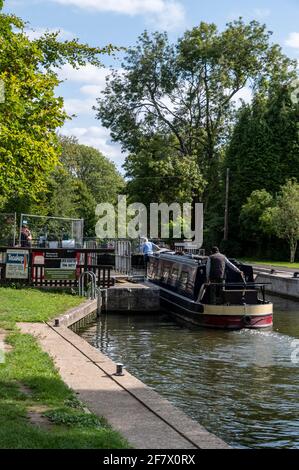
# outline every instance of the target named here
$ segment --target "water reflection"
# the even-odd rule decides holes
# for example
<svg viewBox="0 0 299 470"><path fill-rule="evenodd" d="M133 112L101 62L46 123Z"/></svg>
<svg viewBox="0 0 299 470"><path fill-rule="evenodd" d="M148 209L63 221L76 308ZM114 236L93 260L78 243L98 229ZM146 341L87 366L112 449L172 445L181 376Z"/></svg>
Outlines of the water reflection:
<svg viewBox="0 0 299 470"><path fill-rule="evenodd" d="M129 371L163 395L208 429L235 447L276 447L299 448L299 364L291 363L292 341L299 336L299 304L275 299L275 316L273 331L244 330L237 332L230 332L186 327L177 323L165 315L113 315L105 316L80 333L86 340L116 361L122 361Z"/></svg>

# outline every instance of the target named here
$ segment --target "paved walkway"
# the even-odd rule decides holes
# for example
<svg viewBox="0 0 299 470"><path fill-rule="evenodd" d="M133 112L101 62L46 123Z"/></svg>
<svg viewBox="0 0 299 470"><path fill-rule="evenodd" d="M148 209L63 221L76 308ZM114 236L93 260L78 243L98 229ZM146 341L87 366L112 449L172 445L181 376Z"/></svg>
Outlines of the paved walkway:
<svg viewBox="0 0 299 470"><path fill-rule="evenodd" d="M150 388L127 372L121 377L115 376L115 363L90 345L76 334L64 326L54 329L52 324L40 324L21 323L19 325L23 333L28 333L36 337L42 347L53 359L64 382L78 394L78 398L94 413L100 416L104 416L114 429L118 430L130 443L134 448L149 449L163 449L228 448L229 446L220 439L209 433L201 426L189 418Z"/></svg>

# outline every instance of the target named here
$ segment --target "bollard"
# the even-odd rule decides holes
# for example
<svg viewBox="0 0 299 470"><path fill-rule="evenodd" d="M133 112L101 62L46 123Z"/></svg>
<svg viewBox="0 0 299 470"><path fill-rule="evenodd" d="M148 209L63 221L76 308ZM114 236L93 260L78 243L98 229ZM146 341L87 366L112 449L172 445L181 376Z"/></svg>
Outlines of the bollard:
<svg viewBox="0 0 299 470"><path fill-rule="evenodd" d="M54 321L54 325L55 327L59 327L59 319L55 319Z"/></svg>
<svg viewBox="0 0 299 470"><path fill-rule="evenodd" d="M122 376L124 375L123 371L124 365L121 363L117 363L116 366L116 373L114 375L118 376Z"/></svg>

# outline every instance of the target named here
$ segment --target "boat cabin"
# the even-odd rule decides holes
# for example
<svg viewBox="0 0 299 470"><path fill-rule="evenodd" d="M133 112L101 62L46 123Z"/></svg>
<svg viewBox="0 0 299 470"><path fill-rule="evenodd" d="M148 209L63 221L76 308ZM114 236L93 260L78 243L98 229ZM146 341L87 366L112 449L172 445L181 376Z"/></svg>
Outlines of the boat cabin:
<svg viewBox="0 0 299 470"><path fill-rule="evenodd" d="M150 255L147 267L147 274L148 280L160 286L160 287L181 295L195 301L203 303L210 303L210 286L206 284L206 269L207 257L198 257L191 255L163 254ZM226 277L225 286L223 290L223 303L228 304L237 304L244 303L253 304L258 302L257 290L254 284L253 270L252 266L239 263L235 260L229 260L234 264L245 274L246 284L245 286L240 274L226 267Z"/></svg>

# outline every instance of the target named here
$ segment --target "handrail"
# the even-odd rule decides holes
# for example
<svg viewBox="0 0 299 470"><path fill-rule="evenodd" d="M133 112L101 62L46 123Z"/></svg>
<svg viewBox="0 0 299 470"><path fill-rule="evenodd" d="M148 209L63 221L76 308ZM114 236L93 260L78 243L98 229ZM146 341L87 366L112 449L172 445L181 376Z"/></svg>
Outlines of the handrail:
<svg viewBox="0 0 299 470"><path fill-rule="evenodd" d="M91 299L95 299L97 295L96 278L96 276L94 272L90 271L85 271L80 275L79 282L79 295L82 296L87 296L87 291L85 291L84 287L84 283L86 276L87 278L88 276L91 281L91 293L90 297Z"/></svg>
<svg viewBox="0 0 299 470"><path fill-rule="evenodd" d="M271 285L273 283L269 282L257 283L253 282L249 282L243 283L244 282L234 283L229 283L221 282L217 283L213 282L208 282L210 283L205 283L206 286L213 285L219 285L224 287L227 286L235 286L239 287L240 286L244 286L249 288L251 287L255 287L267 285Z"/></svg>

